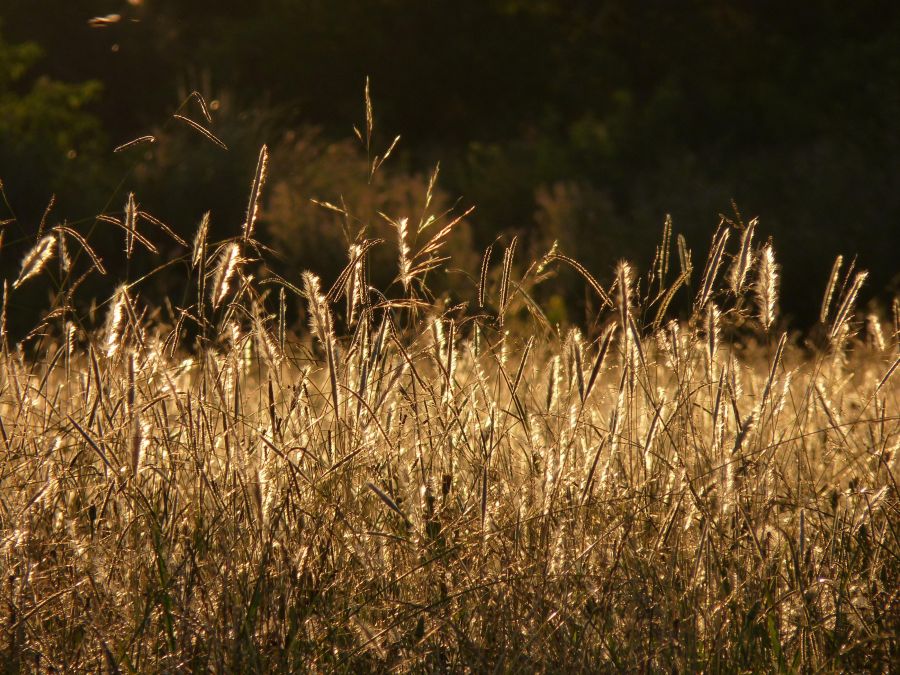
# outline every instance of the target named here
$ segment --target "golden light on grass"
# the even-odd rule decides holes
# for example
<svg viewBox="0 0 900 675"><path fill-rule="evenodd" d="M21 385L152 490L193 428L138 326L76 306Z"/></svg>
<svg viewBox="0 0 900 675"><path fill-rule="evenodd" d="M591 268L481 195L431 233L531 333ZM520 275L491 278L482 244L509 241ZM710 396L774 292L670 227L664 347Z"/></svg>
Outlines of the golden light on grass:
<svg viewBox="0 0 900 675"><path fill-rule="evenodd" d="M193 245L158 227L181 250L193 301L170 326L162 312L142 311L139 284L119 286L108 305L105 326L77 331L65 311L47 315L40 335L19 348L3 330L0 354L0 657L22 668L125 671L326 671L815 670L880 669L896 662L900 544L897 538L900 398L897 322L870 313L864 337L855 305L866 274L858 271L840 284L838 258L820 310L831 341L812 353L780 328L774 246L754 244L755 220L742 230L723 222L712 243L699 288L689 289L693 256L683 235L676 235L680 269L666 281L674 225L669 218L648 278L629 262L594 273L556 248L536 263L520 262L513 238L499 262L487 251L472 275L472 303L451 305L430 295L425 277L442 267L454 217L426 213L413 233L406 215L388 218L397 230L397 278L390 289L372 289L365 272L368 252L382 243L357 233L345 271L326 295L319 277L307 271L299 283L262 274L253 234L268 158L262 148L243 229L227 242L209 243L209 213L202 218ZM541 317L535 291L555 261L576 269L602 303L591 331L551 329ZM78 231L64 225L36 242L4 297L4 314L24 282L45 273L64 233L100 262ZM131 249L141 211L130 195L123 224Z"/></svg>

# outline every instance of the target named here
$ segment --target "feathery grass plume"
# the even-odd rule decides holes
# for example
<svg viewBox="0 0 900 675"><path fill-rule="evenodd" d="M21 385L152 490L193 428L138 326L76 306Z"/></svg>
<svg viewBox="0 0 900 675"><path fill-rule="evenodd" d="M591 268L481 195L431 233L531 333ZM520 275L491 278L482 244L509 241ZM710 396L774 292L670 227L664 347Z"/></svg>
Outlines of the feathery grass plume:
<svg viewBox="0 0 900 675"><path fill-rule="evenodd" d="M688 247L685 239L683 235L678 233L676 240L679 258L680 269L682 274L689 273L693 269L692 260L692 255L691 251Z"/></svg>
<svg viewBox="0 0 900 675"><path fill-rule="evenodd" d="M240 247L237 242L232 242L224 247L219 256L219 261L213 273L212 295L211 296L213 308L216 309L220 306L227 296L231 287L231 283L242 260L240 256Z"/></svg>
<svg viewBox="0 0 900 675"><path fill-rule="evenodd" d="M838 255L834 261L824 295L822 305L820 311L820 321L823 325L827 325L828 318L832 299L839 275L843 260L842 256Z"/></svg>
<svg viewBox="0 0 900 675"><path fill-rule="evenodd" d="M127 319L127 310L126 306L128 302L127 285L121 284L116 291L106 319L104 352L108 358L114 357L121 348Z"/></svg>
<svg viewBox="0 0 900 675"><path fill-rule="evenodd" d="M411 279L410 268L411 270L411 262L409 256L410 252L410 248L407 242L408 226L408 218L404 217L395 221L381 214L390 223L396 228L398 235L398 250L399 256L398 261L399 273L400 279L405 291L409 290Z"/></svg>
<svg viewBox="0 0 900 675"><path fill-rule="evenodd" d="M559 368L560 364L559 355L554 355L550 363L548 371L548 377L546 401L546 410L551 413L557 400L559 389Z"/></svg>
<svg viewBox="0 0 900 675"><path fill-rule="evenodd" d="M191 265L195 269L206 256L208 234L210 218L210 211L206 211L203 215L199 224L198 229L193 242Z"/></svg>
<svg viewBox="0 0 900 675"><path fill-rule="evenodd" d="M668 273L670 263L671 245L673 223L671 214L666 214L664 224L663 234L659 249L657 268L656 267L658 282L661 289L664 286L665 278Z"/></svg>
<svg viewBox="0 0 900 675"><path fill-rule="evenodd" d="M284 355L277 341L273 339L262 318L257 312L254 316L254 330L253 334L258 344L258 352L263 355L265 361L268 367L276 371L276 375L278 368L284 360Z"/></svg>
<svg viewBox="0 0 900 675"><path fill-rule="evenodd" d="M357 308L362 300L361 263L359 259L361 248L358 244L351 244L348 251L349 265L349 271L346 276L346 280L344 284L344 289L346 305L346 316L349 325L354 325L357 313Z"/></svg>
<svg viewBox="0 0 900 675"><path fill-rule="evenodd" d="M14 290L21 286L24 282L40 273L52 257L56 247L56 238L50 234L40 239L37 243L25 256L22 262L20 273L12 286Z"/></svg>
<svg viewBox="0 0 900 675"><path fill-rule="evenodd" d="M252 239L255 226L258 215L261 195L267 176L269 156L267 145L263 144L259 152L258 163L252 184L242 236L244 241L248 241Z"/></svg>
<svg viewBox="0 0 900 675"><path fill-rule="evenodd" d="M768 242L760 252L755 290L759 312L759 319L766 332L770 329L775 319L778 296L778 274L773 247Z"/></svg>
<svg viewBox="0 0 900 675"><path fill-rule="evenodd" d="M480 270L477 298L478 306L481 308L485 307L485 293L486 289L488 272L493 248L493 244L489 244L485 251L482 260Z"/></svg>
<svg viewBox="0 0 900 675"><path fill-rule="evenodd" d="M53 228L57 235L57 243L58 255L60 266L60 277L62 277L71 270L71 261L63 232L63 230L57 228Z"/></svg>
<svg viewBox="0 0 900 675"><path fill-rule="evenodd" d="M433 223L435 222L434 216L427 214L433 199L434 192L440 171L440 162L438 162L429 179L424 202L422 215L417 228L417 233L420 233Z"/></svg>
<svg viewBox="0 0 900 675"><path fill-rule="evenodd" d="M500 307L499 312L501 327L503 324L504 315L509 301L509 288L511 268L518 240L518 236L514 235L509 245L505 250L502 270L500 292Z"/></svg>
<svg viewBox="0 0 900 675"><path fill-rule="evenodd" d="M625 367L631 374L632 381L634 374L634 342L639 338L635 335L631 337L632 332L630 323L631 313L630 307L632 291L631 287L632 281L632 271L630 265L623 260L617 264L616 273L616 309L618 310L619 324L622 330L622 351Z"/></svg>
<svg viewBox="0 0 900 675"><path fill-rule="evenodd" d="M741 247L732 265L729 278L732 291L735 296L740 296L744 286L744 282L748 271L753 263L753 257L752 242L755 228L758 220L754 218L748 224L744 230L741 237Z"/></svg>
<svg viewBox="0 0 900 675"><path fill-rule="evenodd" d="M730 234L730 229L721 223L719 229L714 236L709 254L700 291L695 302L695 312L698 313L703 310L712 293L713 286L723 259L724 250Z"/></svg>
<svg viewBox="0 0 900 675"><path fill-rule="evenodd" d="M868 272L863 270L856 274L850 286L845 292L838 306L829 336L833 343L838 343L837 338L846 333L845 329L849 329L849 322L854 309L855 304L858 293L868 276Z"/></svg>
<svg viewBox="0 0 900 675"><path fill-rule="evenodd" d="M708 367L708 372L710 381L715 380L715 368L718 350L720 329L720 321L721 313L714 302L709 302L707 309L707 314L705 323L706 335L706 352Z"/></svg>
<svg viewBox="0 0 900 675"><path fill-rule="evenodd" d="M39 222L37 234L37 238L39 239L43 236L46 225L46 222L48 217L55 205L56 201L56 195L52 194Z"/></svg>
<svg viewBox="0 0 900 675"><path fill-rule="evenodd" d="M328 328L324 314L326 310L325 299L321 292L321 289L319 277L310 271L303 271L302 276L304 294L307 298L309 311L309 323L311 331L319 338L320 342L323 346L328 342L327 335Z"/></svg>
<svg viewBox="0 0 900 675"><path fill-rule="evenodd" d="M653 330L658 332L665 317L666 312L674 297L677 292L683 285L687 284L690 278L692 270L690 268L680 273L674 282L665 292L660 301L653 324Z"/></svg>
<svg viewBox="0 0 900 675"><path fill-rule="evenodd" d="M739 426L731 452L732 456L740 455L743 445L749 435L755 427L759 418L759 410L754 410L749 414Z"/></svg>
<svg viewBox="0 0 900 675"><path fill-rule="evenodd" d="M133 193L129 193L125 207L123 225L126 232L126 259L130 259L133 252L137 223L137 207Z"/></svg>
<svg viewBox="0 0 900 675"><path fill-rule="evenodd" d="M308 301L310 326L311 330L318 338L326 354L326 360L329 374L335 418L339 415L340 407L340 397L337 379L337 346L332 324L330 312L325 298L321 292L320 278L311 272L305 270L302 274L304 293Z"/></svg>
<svg viewBox="0 0 900 675"><path fill-rule="evenodd" d="M886 348L886 344L882 330L881 323L877 315L871 312L867 317L867 333L869 337L870 343L878 352L884 352Z"/></svg>

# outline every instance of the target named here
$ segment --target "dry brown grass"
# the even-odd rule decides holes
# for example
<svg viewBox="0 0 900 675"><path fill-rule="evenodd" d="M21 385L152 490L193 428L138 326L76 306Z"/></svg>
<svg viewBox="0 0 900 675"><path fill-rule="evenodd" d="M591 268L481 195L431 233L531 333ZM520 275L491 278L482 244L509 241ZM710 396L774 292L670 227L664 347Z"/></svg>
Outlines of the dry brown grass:
<svg viewBox="0 0 900 675"><path fill-rule="evenodd" d="M253 277L262 253L251 235L265 172L258 169L243 234L207 249L205 219L189 260L197 301L170 318L141 304L139 283L121 287L109 304L106 328L85 328L66 294L24 346L3 342L0 357L0 652L7 669L93 671L590 671L887 670L900 659L900 553L897 482L900 435L897 334L872 317L881 340L856 338L855 298L864 277L833 275L821 315L829 344L813 352L777 329L777 275L772 248L753 244L755 224L722 222L699 284L691 293L692 256L679 236L680 270L669 272L671 222L648 276L622 262L608 288L558 250L532 265L516 264L512 241L500 265L470 271L479 302L453 308L430 296L424 279L438 268L452 217L437 217L413 232L399 213L400 264L391 299L367 285L365 231L349 244L348 268L329 292L313 274L304 275L303 290L283 279ZM529 292L562 260L587 276L603 307L591 332L550 330ZM17 284L49 272L54 239L47 239L28 256ZM291 321L279 286L303 301L311 327ZM694 310L678 322L665 316L676 295Z"/></svg>

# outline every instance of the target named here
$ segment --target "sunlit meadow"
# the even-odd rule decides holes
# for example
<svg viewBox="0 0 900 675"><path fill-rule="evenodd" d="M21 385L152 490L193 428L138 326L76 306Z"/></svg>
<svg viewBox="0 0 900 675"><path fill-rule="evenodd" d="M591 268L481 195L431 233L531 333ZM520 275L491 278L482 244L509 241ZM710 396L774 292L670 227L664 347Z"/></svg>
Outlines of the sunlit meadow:
<svg viewBox="0 0 900 675"><path fill-rule="evenodd" d="M444 254L466 212L432 212L430 182L423 213L383 214L393 237L375 240L346 204L319 203L347 221L347 265L338 278L276 275L257 233L269 153L262 147L245 218L226 241L210 241L209 215L199 224L194 242L185 241L128 195L123 208L99 216L122 235L122 256L156 256L162 242L179 247L189 301L152 304L141 296L145 279L129 279L88 312L77 299L82 274L103 275L104 263L81 231L69 225L45 226L4 294L0 376L0 657L9 671L426 671L886 671L900 662L900 616L898 310L863 313L856 303L867 273L838 257L829 279L810 279L823 288L819 325L808 335L791 333L779 312L779 255L755 220L722 217L709 242L687 243L668 218L646 265L623 261L613 270L586 270L572 253L555 248L530 260L516 237L500 237L468 274L469 297L438 296L429 289L451 263ZM551 325L538 297L562 268L582 276L592 300L594 319L581 327ZM7 308L21 288L54 279L54 304L30 334L15 343L6 330ZM387 288L372 288L367 262L375 248L393 250L397 277ZM372 150L371 175L391 151ZM195 130L217 140L203 123L184 117ZM371 144L370 124L358 137Z"/></svg>

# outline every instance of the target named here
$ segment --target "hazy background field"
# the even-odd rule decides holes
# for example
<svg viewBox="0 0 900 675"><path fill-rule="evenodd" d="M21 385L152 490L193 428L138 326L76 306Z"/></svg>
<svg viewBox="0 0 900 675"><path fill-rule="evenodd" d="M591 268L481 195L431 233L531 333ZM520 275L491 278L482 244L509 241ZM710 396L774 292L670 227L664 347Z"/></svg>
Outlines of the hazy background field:
<svg viewBox="0 0 900 675"><path fill-rule="evenodd" d="M370 207L386 209L412 202L440 160L442 202L475 205L468 244L477 256L502 231L516 231L531 252L544 251L555 239L604 280L619 257L642 260L651 255L666 212L693 246L703 246L720 213L731 214L731 198L777 245L784 264L784 312L809 325L834 256L859 254L872 275L862 296L888 302L898 282L895 256L900 220L900 6L887 1L794 3L711 0L653 6L625 1L475 0L420 2L413 0L220 2L167 0L64 2L52 0L2 0L0 9L0 175L19 220L6 243L33 232L52 192L59 198L52 219L76 221L124 204L123 175L143 206L186 237L204 211L211 209L213 234L224 237L241 218L257 152L264 141L272 148L275 188L266 198L260 236L282 248L292 267L332 276L343 262L343 242L334 220L305 203L311 195L330 200L361 190L353 163L362 157L350 129L363 123L361 101L365 76L371 76L380 147L403 135ZM227 154L169 118L192 89L217 106L213 130L229 147ZM560 319L584 320L584 285L574 276L563 276L556 286ZM160 144L113 156L112 148L147 132L160 135ZM105 23L87 21L112 14Z"/></svg>

